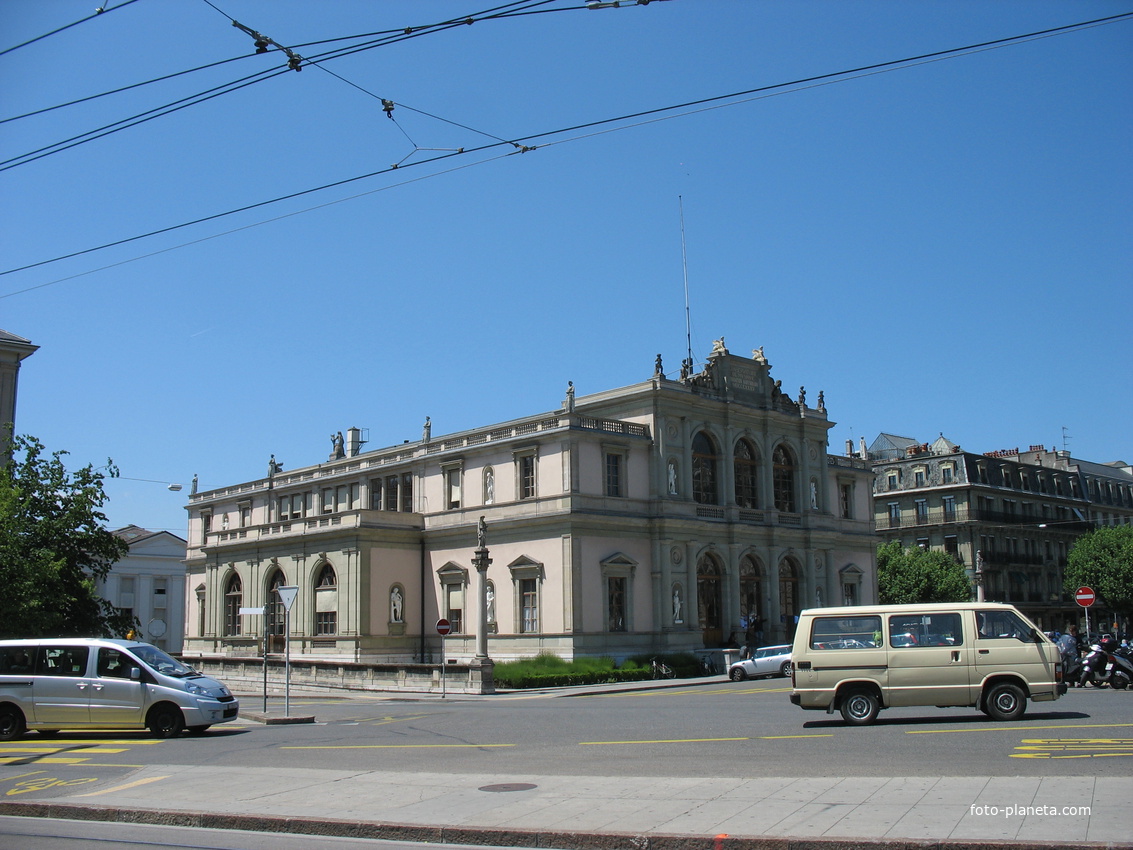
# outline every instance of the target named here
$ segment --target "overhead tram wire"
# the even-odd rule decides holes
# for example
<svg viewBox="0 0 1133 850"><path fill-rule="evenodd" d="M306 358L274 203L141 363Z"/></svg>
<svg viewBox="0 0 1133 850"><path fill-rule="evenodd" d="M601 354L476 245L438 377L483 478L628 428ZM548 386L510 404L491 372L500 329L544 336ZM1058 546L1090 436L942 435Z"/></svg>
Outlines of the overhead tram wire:
<svg viewBox="0 0 1133 850"><path fill-rule="evenodd" d="M776 90L806 87L883 72L897 70L904 66L958 57L974 52L999 48L1080 29L1133 18L1132 12L1109 17L991 41L805 78L628 114L516 138L510 141L497 142L446 153L399 167L405 168L425 165L460 155L474 154L507 144L516 148L507 155L537 149L525 143L571 132L590 129L693 107L728 106L724 101L756 95L768 95ZM8 275L189 227L389 173L399 166L387 168L296 192L93 247L18 267L0 271L0 276ZM18 293L12 292L0 297L4 298Z"/></svg>
<svg viewBox="0 0 1133 850"><path fill-rule="evenodd" d="M298 69L293 65L288 67L265 70L152 109L0 162L0 173L136 126L212 99ZM470 16L427 26L425 34L458 27L474 22L507 16L498 14L497 10L514 6L522 6L528 9L558 0L525 0L473 14L483 16L479 18ZM396 31L400 34L377 43L340 49L316 56L302 59L305 63L318 65L323 62L415 37L419 33L406 34L406 29ZM492 138L496 137L407 106L402 107ZM206 68L237 59L230 59L201 67ZM235 24L234 20L218 9L216 10ZM157 79L162 80L188 72L180 73ZM72 102L80 103L98 96ZM206 0L213 9L218 8ZM292 56L292 51L288 48L287 53ZM117 91L129 90L130 86Z"/></svg>
<svg viewBox="0 0 1133 850"><path fill-rule="evenodd" d="M115 11L136 2L136 0L124 0L116 6L112 7L103 6L97 8L95 14L63 26L49 32L8 48L0 50L0 56L4 55L62 32L78 25L102 16L111 11Z"/></svg>

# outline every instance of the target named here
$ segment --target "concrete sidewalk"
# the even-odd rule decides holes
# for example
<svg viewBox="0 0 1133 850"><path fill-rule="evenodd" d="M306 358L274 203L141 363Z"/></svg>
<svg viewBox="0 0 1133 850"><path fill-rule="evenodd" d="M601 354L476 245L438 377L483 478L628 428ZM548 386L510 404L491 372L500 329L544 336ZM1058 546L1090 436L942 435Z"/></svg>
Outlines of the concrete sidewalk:
<svg viewBox="0 0 1133 850"><path fill-rule="evenodd" d="M219 828L509 846L643 850L760 850L792 847L935 846L984 848L1005 842L1014 847L1133 847L1129 802L1133 793L1133 778L1098 780L1091 778L898 777L694 779L662 777L542 776L248 768L156 765L140 769L120 785L56 797L50 801L0 804L0 814L173 824ZM1067 799L1090 802L1089 815L1061 813Z"/></svg>

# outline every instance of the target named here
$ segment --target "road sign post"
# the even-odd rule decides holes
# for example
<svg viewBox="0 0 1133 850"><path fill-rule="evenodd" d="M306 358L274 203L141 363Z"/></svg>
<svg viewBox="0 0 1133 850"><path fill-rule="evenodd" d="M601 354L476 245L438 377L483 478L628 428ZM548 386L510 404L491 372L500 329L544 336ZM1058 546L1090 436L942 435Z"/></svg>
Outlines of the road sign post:
<svg viewBox="0 0 1133 850"><path fill-rule="evenodd" d="M1079 606L1084 609L1086 621L1086 640L1089 641L1090 637L1090 630L1089 609L1096 601L1096 595L1093 589L1087 586L1082 586L1077 589L1075 593L1075 600Z"/></svg>
<svg viewBox="0 0 1133 850"><path fill-rule="evenodd" d="M290 670L289 657L290 642L289 637L289 619L290 611L298 592L298 586L278 586L277 591L283 603L285 611L285 716L290 716L289 703Z"/></svg>
<svg viewBox="0 0 1133 850"><path fill-rule="evenodd" d="M451 631L451 624L449 620L444 618L439 618L436 624L437 633L441 636L441 649L440 656L441 670L442 700L446 695L446 677L445 638Z"/></svg>

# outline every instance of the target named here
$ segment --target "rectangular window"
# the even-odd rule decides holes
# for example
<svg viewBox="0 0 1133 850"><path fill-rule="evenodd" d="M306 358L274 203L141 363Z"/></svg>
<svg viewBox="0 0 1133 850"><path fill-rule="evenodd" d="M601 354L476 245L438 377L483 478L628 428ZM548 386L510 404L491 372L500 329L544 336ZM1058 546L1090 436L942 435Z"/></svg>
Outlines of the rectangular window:
<svg viewBox="0 0 1133 850"><path fill-rule="evenodd" d="M386 480L384 507L386 511L398 511L399 476L389 476Z"/></svg>
<svg viewBox="0 0 1133 850"><path fill-rule="evenodd" d="M922 525L928 523L928 514L927 501L924 499L917 499L915 502L915 515L917 524Z"/></svg>
<svg viewBox="0 0 1133 850"><path fill-rule="evenodd" d="M239 504L239 523L241 528L248 528L251 524L251 505L247 503Z"/></svg>
<svg viewBox="0 0 1133 850"><path fill-rule="evenodd" d="M448 584L446 588L446 617L450 621L451 633L458 634L463 633L463 600L464 596L463 585L457 584Z"/></svg>
<svg viewBox="0 0 1133 850"><path fill-rule="evenodd" d="M535 464L536 458L532 453L518 457L519 499L533 499L536 494L536 481Z"/></svg>
<svg viewBox="0 0 1133 850"><path fill-rule="evenodd" d="M607 581L608 587L608 631L613 632L623 632L627 631L626 620L626 587L627 579L623 577L609 577Z"/></svg>
<svg viewBox="0 0 1133 850"><path fill-rule="evenodd" d="M956 522L956 502L955 497L951 496L942 496L943 522Z"/></svg>
<svg viewBox="0 0 1133 850"><path fill-rule="evenodd" d="M953 471L954 467L950 464L947 464L941 467L941 473L942 483L949 484L953 482Z"/></svg>
<svg viewBox="0 0 1133 850"><path fill-rule="evenodd" d="M857 617L817 617L812 622L812 631L810 637L810 648L815 650L869 648L881 645L881 617L874 615Z"/></svg>
<svg viewBox="0 0 1133 850"><path fill-rule="evenodd" d="M889 641L891 647L913 647L958 646L963 644L963 634L960 613L927 613L925 614L902 614L889 616Z"/></svg>
<svg viewBox="0 0 1133 850"><path fill-rule="evenodd" d="M202 535L201 544L203 545L207 543L207 537L211 532L212 513L201 512L201 519Z"/></svg>
<svg viewBox="0 0 1133 850"><path fill-rule="evenodd" d="M847 582L842 584L843 594L843 606L853 606L857 605L857 598L858 584L855 582Z"/></svg>
<svg viewBox="0 0 1133 850"><path fill-rule="evenodd" d="M372 479L370 483L370 510L382 510L382 499L383 483L381 479Z"/></svg>
<svg viewBox="0 0 1133 850"><path fill-rule="evenodd" d="M153 609L165 609L167 596L167 579L155 577L153 581Z"/></svg>
<svg viewBox="0 0 1133 850"><path fill-rule="evenodd" d="M50 676L85 677L87 670L87 663L89 655L89 647L80 645L71 646L45 646L40 648L37 667L37 675Z"/></svg>
<svg viewBox="0 0 1133 850"><path fill-rule="evenodd" d="M411 473L406 473L402 475L401 498L401 512L413 512L413 478Z"/></svg>
<svg viewBox="0 0 1133 850"><path fill-rule="evenodd" d="M333 513L335 509L334 489L330 488L324 488L321 493L321 497L322 505L321 510L323 514Z"/></svg>
<svg viewBox="0 0 1133 850"><path fill-rule="evenodd" d="M843 518L852 518L853 490L853 485L849 483L844 483L839 486L840 502L840 516Z"/></svg>
<svg viewBox="0 0 1133 850"><path fill-rule="evenodd" d="M525 633L537 633L539 629L538 612L537 579L520 579L519 586L521 609L521 615L520 632Z"/></svg>
<svg viewBox="0 0 1133 850"><path fill-rule="evenodd" d="M944 539L944 549L946 553L955 560L959 562L958 536L954 535L947 535Z"/></svg>
<svg viewBox="0 0 1133 850"><path fill-rule="evenodd" d="M605 467L605 486L606 496L611 497L619 497L623 495L622 490L622 455L615 453L607 453Z"/></svg>
<svg viewBox="0 0 1133 850"><path fill-rule="evenodd" d="M914 472L915 482L915 487L923 487L925 484L925 472L923 469L919 469Z"/></svg>
<svg viewBox="0 0 1133 850"><path fill-rule="evenodd" d="M887 504L888 512L889 527L893 528L900 527L900 523L901 513L900 504L896 502L891 502Z"/></svg>
<svg viewBox="0 0 1133 850"><path fill-rule="evenodd" d="M331 611L329 612L320 612L316 613L316 635L333 635L337 633L336 612Z"/></svg>
<svg viewBox="0 0 1133 850"><path fill-rule="evenodd" d="M887 477L887 487L889 490L893 490L897 489L898 481L898 475L894 472L890 472Z"/></svg>
<svg viewBox="0 0 1133 850"><path fill-rule="evenodd" d="M446 509L459 509L461 506L461 480L462 470L458 467L453 467L446 470Z"/></svg>

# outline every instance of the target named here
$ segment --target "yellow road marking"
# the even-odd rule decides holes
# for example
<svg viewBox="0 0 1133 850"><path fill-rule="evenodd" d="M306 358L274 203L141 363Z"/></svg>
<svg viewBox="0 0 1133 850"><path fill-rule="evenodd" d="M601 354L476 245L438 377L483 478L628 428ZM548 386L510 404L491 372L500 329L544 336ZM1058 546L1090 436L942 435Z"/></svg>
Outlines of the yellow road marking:
<svg viewBox="0 0 1133 850"><path fill-rule="evenodd" d="M497 748L514 747L516 744L390 744L388 745L354 745L334 746L330 745L324 746L284 746L279 749L312 750L370 749L424 748Z"/></svg>
<svg viewBox="0 0 1133 850"><path fill-rule="evenodd" d="M718 738L676 739L646 740L620 741L598 741L580 742L580 745L619 745L642 744L684 743L717 742L731 742L752 740L750 737L724 737Z"/></svg>
<svg viewBox="0 0 1133 850"><path fill-rule="evenodd" d="M95 747L88 748L86 747L74 747L62 746L42 747L3 747L0 752L16 754L17 753L42 753L49 754L72 751L76 749L81 749L83 753L101 754L112 753L118 753L126 751L129 748L123 747L117 748Z"/></svg>
<svg viewBox="0 0 1133 850"><path fill-rule="evenodd" d="M123 785L75 796L80 797L87 797L100 795L128 789L158 781L168 778L168 776L154 776L140 779Z"/></svg>
<svg viewBox="0 0 1133 850"><path fill-rule="evenodd" d="M22 778L36 775L44 773L46 771L31 771L31 772L4 777L0 778L0 781L11 781Z"/></svg>
<svg viewBox="0 0 1133 850"><path fill-rule="evenodd" d="M962 732L1007 731L1020 732L1019 727L1011 726L994 726L992 727L980 727L956 729L910 730L905 730L906 734L940 734ZM1025 730L1052 729L1089 728L1112 728L1133 726L1133 723L1116 723L1112 724L1074 724L1039 726L1027 726Z"/></svg>
<svg viewBox="0 0 1133 850"><path fill-rule="evenodd" d="M34 758L35 764L78 764L88 762L86 758L49 756L40 758ZM12 758L0 758L0 764L9 764L23 761L27 761L28 757L14 757Z"/></svg>

